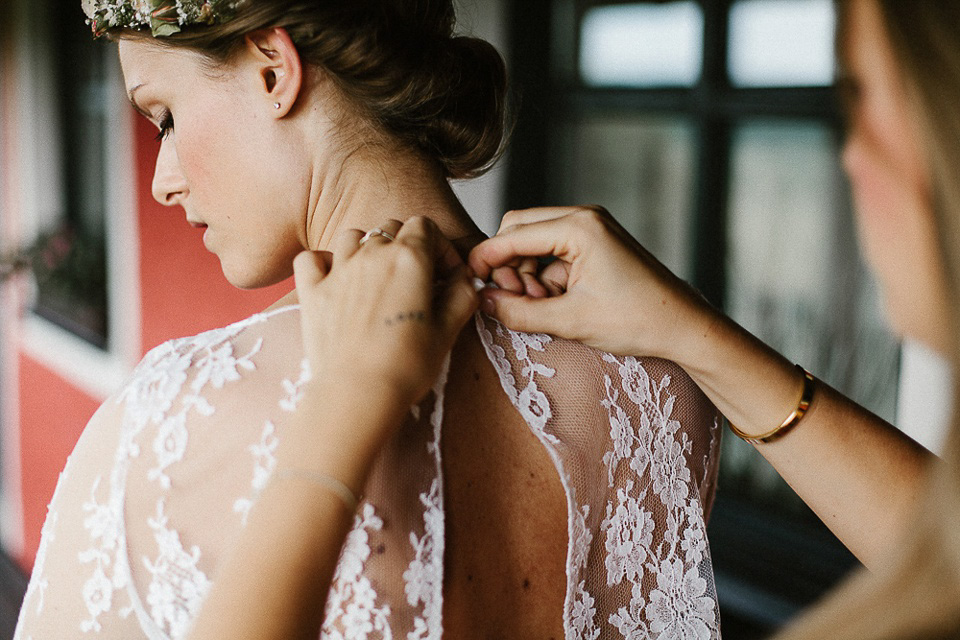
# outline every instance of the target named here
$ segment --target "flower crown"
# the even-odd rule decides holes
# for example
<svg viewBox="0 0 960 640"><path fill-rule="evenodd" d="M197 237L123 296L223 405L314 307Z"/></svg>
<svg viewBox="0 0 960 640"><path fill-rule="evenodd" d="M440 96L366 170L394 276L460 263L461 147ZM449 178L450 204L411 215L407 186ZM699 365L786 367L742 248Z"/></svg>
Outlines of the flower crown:
<svg viewBox="0 0 960 640"><path fill-rule="evenodd" d="M248 0L82 0L82 6L95 37L101 37L110 29L119 28L142 29L149 28L154 37L168 37L181 31L184 26L202 24L209 25L226 22L235 17L237 10Z"/></svg>

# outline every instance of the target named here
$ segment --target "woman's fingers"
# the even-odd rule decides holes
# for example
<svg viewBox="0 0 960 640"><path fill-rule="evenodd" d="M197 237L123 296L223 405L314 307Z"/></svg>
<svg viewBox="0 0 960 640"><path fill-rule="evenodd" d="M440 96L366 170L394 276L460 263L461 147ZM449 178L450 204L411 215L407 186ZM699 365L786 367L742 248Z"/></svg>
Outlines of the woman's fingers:
<svg viewBox="0 0 960 640"><path fill-rule="evenodd" d="M586 211L592 211L609 215L603 207L593 206L579 206L575 207L544 207L510 211L506 213L501 221L498 233L514 226L532 224L554 220Z"/></svg>
<svg viewBox="0 0 960 640"><path fill-rule="evenodd" d="M329 274L332 264L332 254L328 252L319 252L305 251L297 255L294 261L294 265L295 281L298 288L313 286L321 282Z"/></svg>
<svg viewBox="0 0 960 640"><path fill-rule="evenodd" d="M538 276L538 282L547 290L549 298L563 295L567 290L569 286L571 264L562 260L555 260L543 269Z"/></svg>
<svg viewBox="0 0 960 640"><path fill-rule="evenodd" d="M488 279L492 280L500 289L519 294L524 293L525 287L515 264L510 264L494 269L485 276L478 276L485 280ZM512 261L517 264L520 261Z"/></svg>
<svg viewBox="0 0 960 640"><path fill-rule="evenodd" d="M431 289L421 292L426 295L435 295L436 320L443 335L452 339L457 335L465 322L479 305L479 297L473 286L471 273L454 246L442 233L435 223L427 218L417 217L409 220L399 229L396 241L409 246L424 259L418 263L419 281L433 283ZM429 268L428 272L422 272L425 266Z"/></svg>
<svg viewBox="0 0 960 640"><path fill-rule="evenodd" d="M572 339L576 339L569 329L569 320L572 314L567 301L563 298L534 298L505 291L489 289L482 292L483 301L481 307L488 315L495 317L512 330L523 332L547 333Z"/></svg>
<svg viewBox="0 0 960 640"><path fill-rule="evenodd" d="M538 258L527 258L522 260L517 272L524 286L524 293L529 296L535 298L544 298L549 297L549 293L539 279L540 264Z"/></svg>
<svg viewBox="0 0 960 640"><path fill-rule="evenodd" d="M464 263L453 245L440 231L436 224L430 219L423 217L416 217L410 219L402 225L396 237L398 242L410 245L424 255L434 265L437 272L443 274L451 271Z"/></svg>
<svg viewBox="0 0 960 640"><path fill-rule="evenodd" d="M468 320L478 309L480 302L480 298L474 287L466 265L462 265L451 274L443 295L440 300L440 307L438 313L438 319L443 335L448 336L450 340L454 340Z"/></svg>
<svg viewBox="0 0 960 640"><path fill-rule="evenodd" d="M504 230L499 234L477 245L469 256L469 264L479 278L487 280L495 270L513 264L518 266L522 258L552 256L562 257L568 253L570 243L574 237L574 230L567 216L543 222L513 226Z"/></svg>
<svg viewBox="0 0 960 640"><path fill-rule="evenodd" d="M364 234L361 238L362 246L372 245L375 246L381 246L387 244L396 240L404 224L397 220L391 219ZM363 237L367 238L364 242Z"/></svg>
<svg viewBox="0 0 960 640"><path fill-rule="evenodd" d="M452 243L442 234L436 224L426 218L414 218L401 229L398 241L407 242L419 248L434 265L433 278L436 286L441 287L438 293L436 317L441 334L448 344L452 343L472 314L477 310L480 300L472 281L472 274Z"/></svg>
<svg viewBox="0 0 960 640"><path fill-rule="evenodd" d="M336 260L340 262L346 261L356 253L360 247L360 242L364 235L364 232L356 229L350 229L338 232L331 241L330 250L334 255Z"/></svg>

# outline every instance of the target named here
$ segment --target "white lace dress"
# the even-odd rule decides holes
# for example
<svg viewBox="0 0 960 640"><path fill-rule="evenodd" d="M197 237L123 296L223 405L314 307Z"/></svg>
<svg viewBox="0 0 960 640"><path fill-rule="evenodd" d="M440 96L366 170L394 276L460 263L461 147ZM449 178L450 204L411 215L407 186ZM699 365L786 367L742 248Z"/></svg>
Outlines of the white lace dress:
<svg viewBox="0 0 960 640"><path fill-rule="evenodd" d="M255 316L232 326L160 345L146 356L124 389L102 407L90 422L61 476L49 512L16 635L23 640L97 638L166 640L184 638L212 582L229 541L238 532L274 469L277 444L297 406L306 376L296 306ZM718 415L681 369L664 361L616 357L549 336L515 333L479 314L474 327L509 399L547 451L556 468L567 500L566 594L562 615L566 639L650 638L706 640L719 637L719 618L705 524L713 494L719 443ZM443 432L446 372L378 462L344 549L327 605L323 639L440 639L443 634L445 519L444 484L440 442Z"/></svg>

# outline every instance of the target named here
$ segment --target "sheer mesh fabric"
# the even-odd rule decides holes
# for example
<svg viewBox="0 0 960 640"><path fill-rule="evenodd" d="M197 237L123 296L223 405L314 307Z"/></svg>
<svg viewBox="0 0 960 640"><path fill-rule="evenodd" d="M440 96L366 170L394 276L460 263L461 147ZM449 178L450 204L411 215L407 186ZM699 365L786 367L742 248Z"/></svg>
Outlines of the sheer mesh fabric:
<svg viewBox="0 0 960 640"><path fill-rule="evenodd" d="M719 416L689 377L675 364L662 360L615 357L575 343L545 336L512 332L497 322L477 317L478 330L500 376L503 388L554 459L568 500L567 592L563 611L567 638L718 638L719 622L714 582L705 529L715 490L719 436Z"/></svg>
<svg viewBox="0 0 960 640"><path fill-rule="evenodd" d="M123 390L103 406L90 422L62 475L51 506L16 636L24 640L77 637L183 639L217 574L221 560L274 469L276 448L297 408L301 386L307 379L296 307L254 316L230 327L167 343L148 354ZM568 341L514 332L479 314L474 327L506 395L553 461L567 501L567 583L561 616L565 638L719 638L719 622L705 524L714 491L719 437L717 412L681 369L668 362L614 357ZM409 413L407 423L379 458L346 542L327 604L323 638L404 638L411 640L442 637L446 530L442 449L447 370L428 397Z"/></svg>

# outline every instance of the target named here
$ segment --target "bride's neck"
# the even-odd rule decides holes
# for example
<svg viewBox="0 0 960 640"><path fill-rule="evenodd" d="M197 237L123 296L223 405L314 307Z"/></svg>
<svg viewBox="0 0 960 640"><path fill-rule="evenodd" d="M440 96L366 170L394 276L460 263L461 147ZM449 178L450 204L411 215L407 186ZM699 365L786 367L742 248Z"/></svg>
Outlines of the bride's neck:
<svg viewBox="0 0 960 640"><path fill-rule="evenodd" d="M455 195L438 164L419 157L381 157L364 160L355 157L340 163L336 170L314 171L304 241L311 250L327 250L338 231L349 229L371 230L390 219L403 221L416 216L430 217L448 238L455 240L462 251L483 240L483 234L470 218ZM297 303L297 295L294 289L269 308L274 309Z"/></svg>
<svg viewBox="0 0 960 640"><path fill-rule="evenodd" d="M362 156L358 153L340 163L336 170L315 171L311 191L310 213L305 227L309 248L316 250L326 250L338 231L349 229L370 230L391 219L403 221L415 216L430 217L447 237L457 239L481 234L455 195L439 164L412 153L387 154L379 151Z"/></svg>

